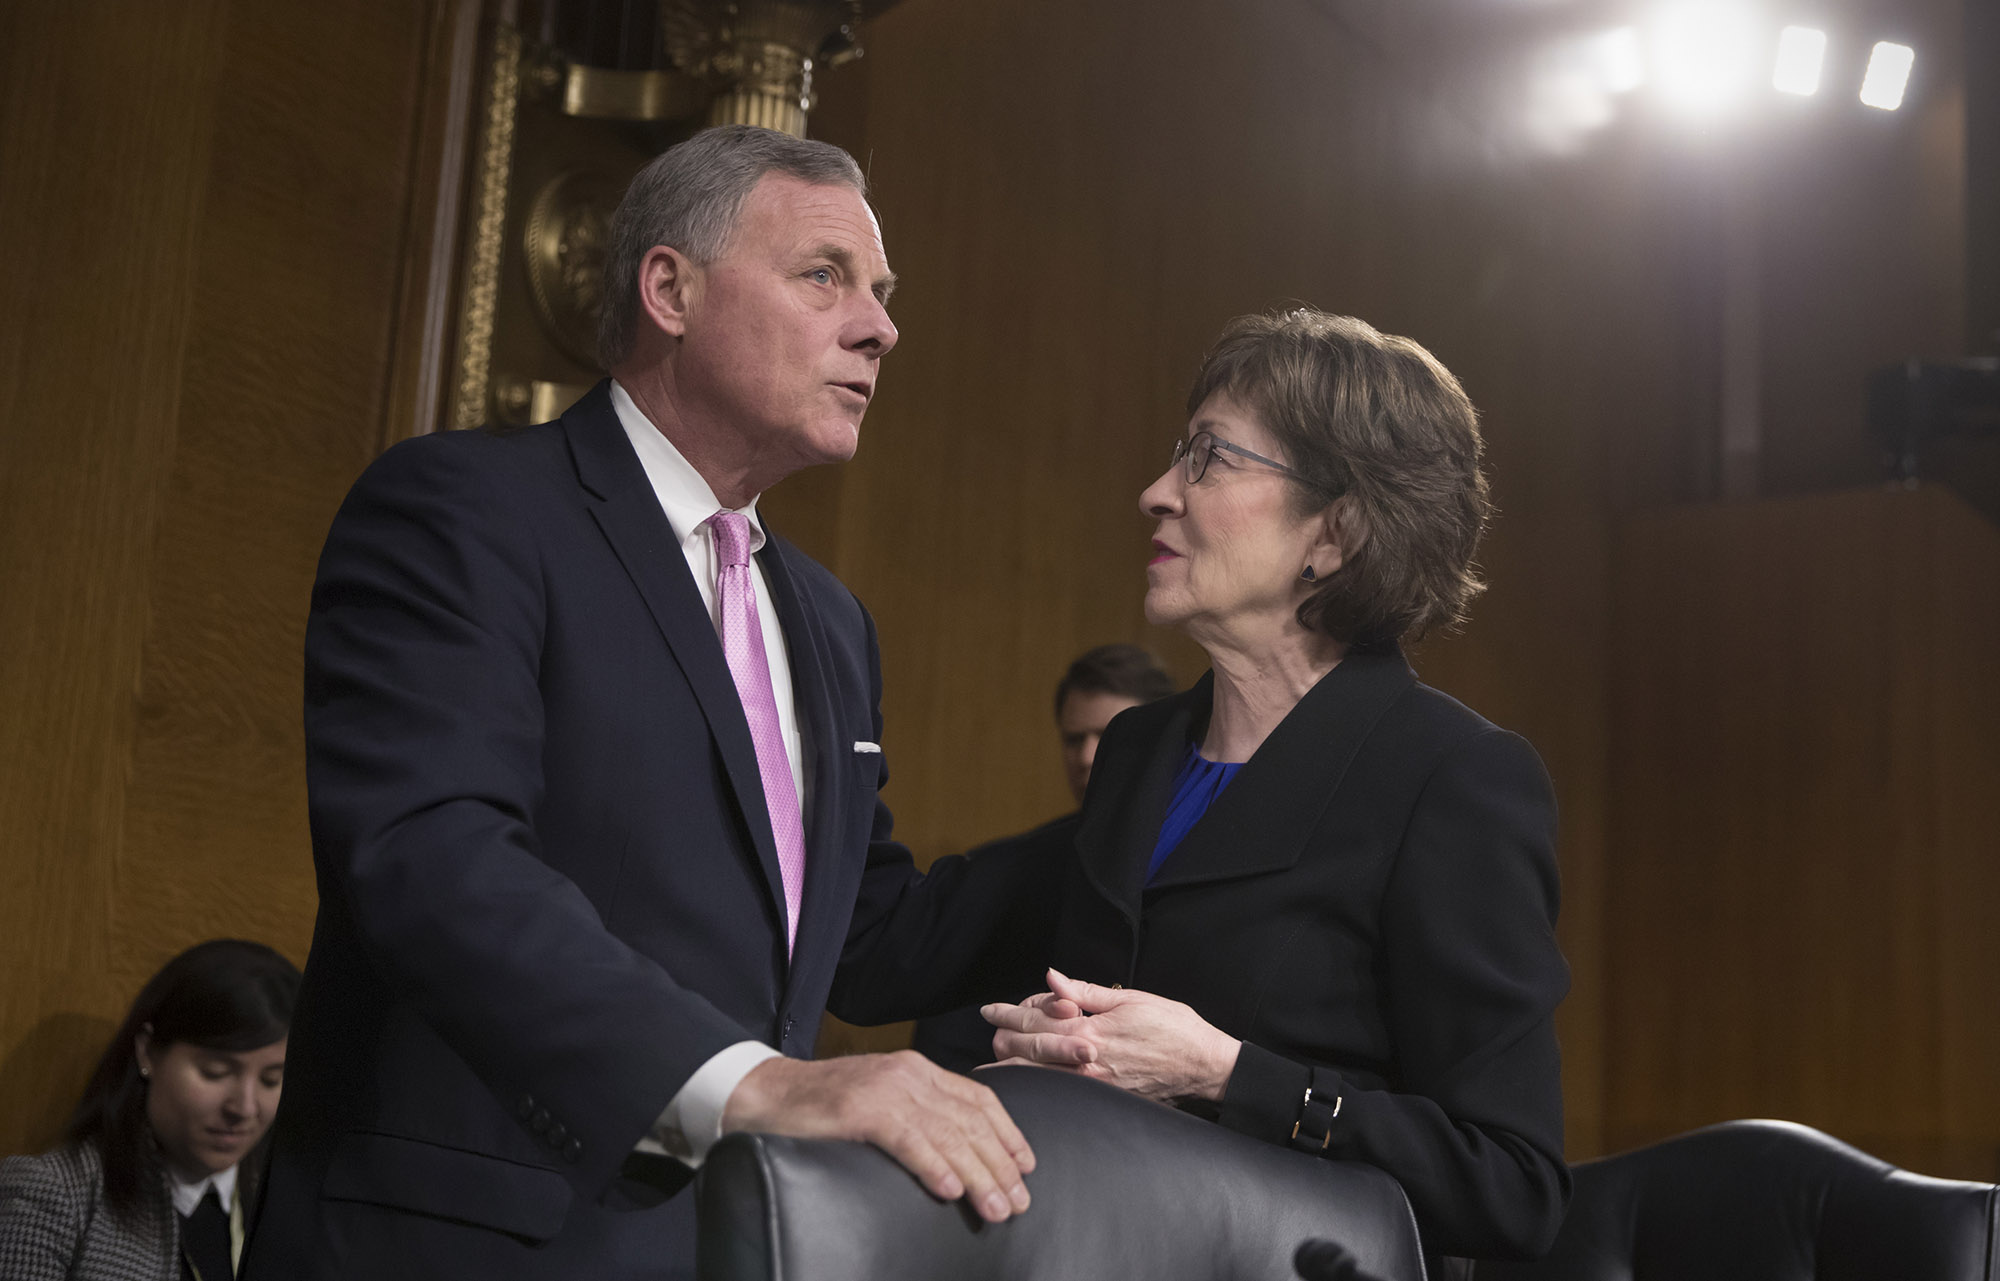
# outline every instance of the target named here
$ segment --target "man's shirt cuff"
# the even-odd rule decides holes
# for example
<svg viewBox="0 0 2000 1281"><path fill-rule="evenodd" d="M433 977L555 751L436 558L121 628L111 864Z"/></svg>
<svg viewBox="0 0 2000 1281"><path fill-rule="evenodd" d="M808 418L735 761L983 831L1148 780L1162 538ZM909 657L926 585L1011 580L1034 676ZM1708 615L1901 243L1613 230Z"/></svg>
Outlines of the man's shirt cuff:
<svg viewBox="0 0 2000 1281"><path fill-rule="evenodd" d="M659 1116L650 1134L637 1142L636 1151L669 1156L692 1167L700 1167L709 1149L719 1140L726 1104L737 1086L751 1070L771 1058L782 1057L777 1050L761 1042L746 1039L719 1051L691 1075Z"/></svg>

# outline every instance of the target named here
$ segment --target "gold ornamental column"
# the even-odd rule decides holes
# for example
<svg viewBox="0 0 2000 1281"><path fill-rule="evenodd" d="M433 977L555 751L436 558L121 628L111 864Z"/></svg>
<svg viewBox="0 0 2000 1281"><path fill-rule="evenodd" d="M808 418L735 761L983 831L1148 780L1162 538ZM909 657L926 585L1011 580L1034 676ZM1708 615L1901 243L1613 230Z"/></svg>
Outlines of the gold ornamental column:
<svg viewBox="0 0 2000 1281"><path fill-rule="evenodd" d="M859 0L661 0L662 41L672 66L714 88L705 124L750 124L804 137L807 117L813 106L814 70L838 65L861 55L856 39L860 17Z"/></svg>

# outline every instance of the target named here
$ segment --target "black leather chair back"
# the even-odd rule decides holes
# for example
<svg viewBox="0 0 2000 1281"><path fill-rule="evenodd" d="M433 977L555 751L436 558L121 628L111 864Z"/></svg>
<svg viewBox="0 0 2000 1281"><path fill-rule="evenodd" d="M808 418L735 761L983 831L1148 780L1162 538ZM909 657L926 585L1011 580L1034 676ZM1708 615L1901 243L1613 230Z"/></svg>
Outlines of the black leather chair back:
<svg viewBox="0 0 2000 1281"><path fill-rule="evenodd" d="M867 1144L731 1135L713 1149L697 1180L701 1281L1277 1281L1293 1277L1292 1255L1307 1238L1335 1239L1381 1281L1425 1281L1416 1225L1399 1184L1376 1167L1328 1161L1261 1143L1094 1081L1048 1070L1015 1066L982 1072L1034 1148L1038 1168L1027 1178L1034 1204L1026 1214L999 1225L983 1224L960 1203L941 1204L883 1153Z"/></svg>
<svg viewBox="0 0 2000 1281"><path fill-rule="evenodd" d="M1993 1185L1930 1178L1905 1172L1808 1127L1780 1121L1737 1121L1710 1127L1646 1148L1573 1167L1575 1195L1552 1253L1535 1264L1477 1264L1475 1281L1904 1281L1996 1281L1996 1232L2000 1230L2000 1194Z"/></svg>

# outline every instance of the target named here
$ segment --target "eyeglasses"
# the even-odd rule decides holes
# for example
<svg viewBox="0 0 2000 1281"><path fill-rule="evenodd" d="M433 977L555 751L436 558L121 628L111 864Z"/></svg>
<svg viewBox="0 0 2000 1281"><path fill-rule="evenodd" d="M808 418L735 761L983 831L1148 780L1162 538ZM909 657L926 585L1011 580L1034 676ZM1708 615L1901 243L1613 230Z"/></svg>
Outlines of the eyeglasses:
<svg viewBox="0 0 2000 1281"><path fill-rule="evenodd" d="M1175 441L1170 467L1184 463L1187 484L1193 485L1201 481L1216 450L1223 450L1277 470L1315 489L1321 488L1299 472L1285 464L1261 455L1215 436L1212 432L1205 430Z"/></svg>

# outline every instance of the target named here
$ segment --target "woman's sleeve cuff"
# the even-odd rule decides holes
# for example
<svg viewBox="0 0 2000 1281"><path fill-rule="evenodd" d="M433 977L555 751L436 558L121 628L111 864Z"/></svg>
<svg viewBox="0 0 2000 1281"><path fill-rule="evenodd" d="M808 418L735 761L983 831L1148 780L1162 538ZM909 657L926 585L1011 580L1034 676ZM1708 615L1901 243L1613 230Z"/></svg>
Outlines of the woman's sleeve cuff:
<svg viewBox="0 0 2000 1281"><path fill-rule="evenodd" d="M1247 1041L1242 1042L1236 1063L1225 1090L1218 1119L1219 1124L1262 1141L1284 1144L1299 1117L1306 1089L1312 1082L1312 1069Z"/></svg>

